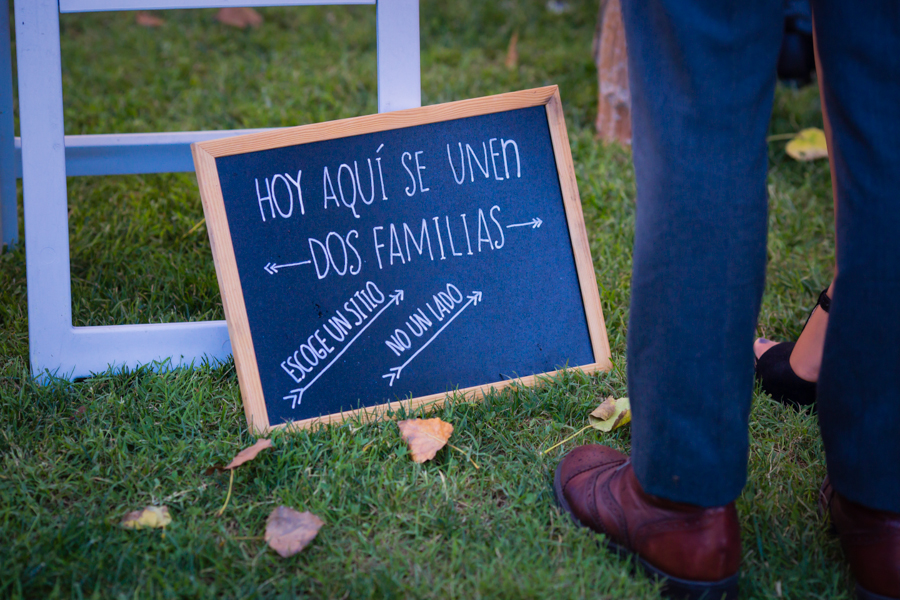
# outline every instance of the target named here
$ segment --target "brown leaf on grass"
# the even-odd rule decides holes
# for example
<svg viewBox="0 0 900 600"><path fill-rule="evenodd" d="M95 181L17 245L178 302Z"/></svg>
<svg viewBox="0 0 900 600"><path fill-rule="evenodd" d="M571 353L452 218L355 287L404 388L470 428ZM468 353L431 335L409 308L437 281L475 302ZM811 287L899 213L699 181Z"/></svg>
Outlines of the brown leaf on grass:
<svg viewBox="0 0 900 600"><path fill-rule="evenodd" d="M138 11L135 18L137 24L144 27L155 28L163 26L166 21L145 11Z"/></svg>
<svg viewBox="0 0 900 600"><path fill-rule="evenodd" d="M278 506L268 516L265 534L265 542L283 558L287 558L299 552L313 540L324 523L320 518L309 512L301 513L286 506Z"/></svg>
<svg viewBox="0 0 900 600"><path fill-rule="evenodd" d="M613 400L611 397L606 399L602 404L589 415L589 424L595 429L605 432L609 432L617 428L630 423L631 417L630 403L627 397L620 398Z"/></svg>
<svg viewBox="0 0 900 600"><path fill-rule="evenodd" d="M505 65L507 69L513 69L517 68L518 58L517 44L518 40L518 29L512 35L509 43L505 61Z"/></svg>
<svg viewBox="0 0 900 600"><path fill-rule="evenodd" d="M615 412L616 401L614 397L608 396L590 415L604 421L608 420Z"/></svg>
<svg viewBox="0 0 900 600"><path fill-rule="evenodd" d="M408 443L413 460L418 463L433 459L438 451L446 445L453 431L452 425L437 418L430 419L412 419L398 422L398 426L401 432L402 439Z"/></svg>
<svg viewBox="0 0 900 600"><path fill-rule="evenodd" d="M216 15L216 19L223 24L243 29L249 26L255 28L259 27L263 22L263 17L256 11L252 8L246 7L226 7L220 9Z"/></svg>
<svg viewBox="0 0 900 600"><path fill-rule="evenodd" d="M172 520L167 506L147 506L146 508L128 513L123 519L120 524L121 526L132 529L155 528L163 528L173 521Z"/></svg>
<svg viewBox="0 0 900 600"><path fill-rule="evenodd" d="M258 455L260 451L273 446L271 440L262 438L251 446L239 452L230 463L223 468L223 470L231 470L253 459Z"/></svg>
<svg viewBox="0 0 900 600"><path fill-rule="evenodd" d="M211 475L216 472L232 470L251 460L255 459L259 452L267 448L273 447L272 443L269 439L261 438L251 446L242 450L233 458L231 462L224 466L216 465L206 469L205 475Z"/></svg>

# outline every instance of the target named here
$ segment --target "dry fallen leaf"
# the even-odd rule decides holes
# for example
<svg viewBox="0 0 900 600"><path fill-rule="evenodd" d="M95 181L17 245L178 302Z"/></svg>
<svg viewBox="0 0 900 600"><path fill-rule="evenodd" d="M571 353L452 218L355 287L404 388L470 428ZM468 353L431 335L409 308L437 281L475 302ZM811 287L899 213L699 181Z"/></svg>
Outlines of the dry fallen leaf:
<svg viewBox="0 0 900 600"><path fill-rule="evenodd" d="M786 153L797 161L809 161L820 158L827 158L828 154L826 140L824 132L820 129L816 128L808 128L800 131L786 146Z"/></svg>
<svg viewBox="0 0 900 600"><path fill-rule="evenodd" d="M153 28L159 27L165 24L166 21L145 11L138 11L135 19L137 24L141 26Z"/></svg>
<svg viewBox="0 0 900 600"><path fill-rule="evenodd" d="M172 519L167 506L147 506L146 508L128 513L120 523L123 527L135 529L152 528L163 528L171 523Z"/></svg>
<svg viewBox="0 0 900 600"><path fill-rule="evenodd" d="M512 35L509 43L505 61L505 65L507 69L515 69L517 65L518 59L517 43L518 41L518 29Z"/></svg>
<svg viewBox="0 0 900 600"><path fill-rule="evenodd" d="M273 446L272 442L268 439L262 438L251 446L239 452L230 463L223 468L223 470L231 470L253 459L258 455L260 451Z"/></svg>
<svg viewBox="0 0 900 600"><path fill-rule="evenodd" d="M229 464L223 467L216 465L207 469L205 474L210 475L218 471L231 471L226 499L223 505L215 515L221 516L227 507L231 496L234 479L234 469L253 459L258 455L260 451L273 446L272 442L268 439L262 438L251 446L240 451L232 460Z"/></svg>
<svg viewBox="0 0 900 600"><path fill-rule="evenodd" d="M313 540L324 523L320 518L309 512L301 513L286 506L277 506L268 517L265 535L265 542L285 559L299 552Z"/></svg>
<svg viewBox="0 0 900 600"><path fill-rule="evenodd" d="M625 397L614 400L610 397L589 415L589 420L591 427L600 431L609 432L617 428L630 423L631 419L630 403L628 397Z"/></svg>
<svg viewBox="0 0 900 600"><path fill-rule="evenodd" d="M437 418L430 419L412 419L398 422L402 438L409 446L412 457L415 462L420 463L433 459L438 451L446 445L453 431L452 425Z"/></svg>
<svg viewBox="0 0 900 600"><path fill-rule="evenodd" d="M609 396L590 414L603 421L608 420L615 412L616 402L615 397Z"/></svg>
<svg viewBox="0 0 900 600"><path fill-rule="evenodd" d="M244 29L248 26L255 28L260 26L263 22L263 18L258 12L251 8L247 7L226 7L220 9L216 15L216 19L220 22L224 24L242 29Z"/></svg>

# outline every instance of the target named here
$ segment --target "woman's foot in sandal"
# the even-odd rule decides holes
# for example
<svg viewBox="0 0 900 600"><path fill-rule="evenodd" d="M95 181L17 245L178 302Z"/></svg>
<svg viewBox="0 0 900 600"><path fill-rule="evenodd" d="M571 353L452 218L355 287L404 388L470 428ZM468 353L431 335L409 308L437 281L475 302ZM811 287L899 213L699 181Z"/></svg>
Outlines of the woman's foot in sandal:
<svg viewBox="0 0 900 600"><path fill-rule="evenodd" d="M819 301L810 315L797 342L778 343L761 338L754 341L754 352L756 359L756 376L760 381L763 389L775 399L796 407L814 404L816 396L816 384L821 364L832 289L833 284L819 296Z"/></svg>

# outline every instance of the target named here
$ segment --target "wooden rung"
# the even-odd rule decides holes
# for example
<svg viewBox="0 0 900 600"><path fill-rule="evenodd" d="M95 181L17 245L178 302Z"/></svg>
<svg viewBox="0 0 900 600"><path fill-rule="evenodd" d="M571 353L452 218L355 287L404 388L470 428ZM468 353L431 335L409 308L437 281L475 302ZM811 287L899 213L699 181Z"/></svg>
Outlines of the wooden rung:
<svg viewBox="0 0 900 600"><path fill-rule="evenodd" d="M61 13L93 12L104 11L161 10L178 9L240 7L289 6L314 5L374 5L376 0L230 0L79 0L59 0L59 9Z"/></svg>
<svg viewBox="0 0 900 600"><path fill-rule="evenodd" d="M69 378L84 377L110 369L135 368L139 366L170 359L170 367L193 365L198 367L203 357L224 362L232 351L225 320L214 321L81 327L72 327L66 337L57 375Z"/></svg>
<svg viewBox="0 0 900 600"><path fill-rule="evenodd" d="M67 176L87 176L179 172L194 172L194 166L190 145L191 143L266 131L270 129L235 130L124 134L77 135L65 136ZM22 178L21 158L21 137L15 139L16 159L16 177Z"/></svg>

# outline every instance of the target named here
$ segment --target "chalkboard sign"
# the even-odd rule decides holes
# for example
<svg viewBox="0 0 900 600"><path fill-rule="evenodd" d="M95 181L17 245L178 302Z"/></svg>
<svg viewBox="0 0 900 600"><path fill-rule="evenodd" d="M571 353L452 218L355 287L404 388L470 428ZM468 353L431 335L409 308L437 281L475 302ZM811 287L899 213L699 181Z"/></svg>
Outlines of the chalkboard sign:
<svg viewBox="0 0 900 600"><path fill-rule="evenodd" d="M251 429L263 432L289 423L300 426L339 420L363 410L368 417L404 403L410 407L443 399L448 392L481 393L519 381L529 384L539 375L574 366L588 372L609 368L609 349L557 87L553 86L489 97L193 144L194 159L243 399Z"/></svg>

